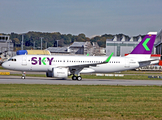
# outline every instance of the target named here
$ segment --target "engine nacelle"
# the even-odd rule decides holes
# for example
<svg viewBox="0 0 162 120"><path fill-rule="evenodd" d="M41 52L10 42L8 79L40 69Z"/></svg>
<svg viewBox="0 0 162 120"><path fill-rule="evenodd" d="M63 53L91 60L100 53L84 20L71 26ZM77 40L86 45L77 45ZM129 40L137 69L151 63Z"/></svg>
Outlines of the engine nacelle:
<svg viewBox="0 0 162 120"><path fill-rule="evenodd" d="M67 68L52 68L52 77L63 78L67 78L68 77L68 73L69 69Z"/></svg>

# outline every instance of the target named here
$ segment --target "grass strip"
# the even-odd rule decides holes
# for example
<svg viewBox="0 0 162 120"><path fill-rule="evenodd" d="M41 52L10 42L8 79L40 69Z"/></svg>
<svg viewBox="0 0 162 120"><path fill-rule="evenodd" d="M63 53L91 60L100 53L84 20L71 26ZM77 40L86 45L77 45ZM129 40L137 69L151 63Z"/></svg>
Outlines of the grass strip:
<svg viewBox="0 0 162 120"><path fill-rule="evenodd" d="M161 111L162 111L162 86L119 86L95 85L97 86L89 85L75 85L77 86L71 85L29 85L5 84L1 85L0 83L0 108L1 106L0 113L0 119L10 119L15 120L19 119L23 120L30 119L38 119L42 120L47 119L65 119L69 120L78 119L88 119L92 120L96 119L161 119L162 117Z"/></svg>

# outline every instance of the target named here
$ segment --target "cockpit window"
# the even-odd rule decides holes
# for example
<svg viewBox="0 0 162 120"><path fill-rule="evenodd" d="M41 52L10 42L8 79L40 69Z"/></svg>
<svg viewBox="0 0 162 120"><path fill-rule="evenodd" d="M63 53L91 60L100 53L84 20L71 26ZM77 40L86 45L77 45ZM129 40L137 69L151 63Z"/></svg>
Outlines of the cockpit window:
<svg viewBox="0 0 162 120"><path fill-rule="evenodd" d="M12 58L11 58L9 59L8 60L8 61L12 61Z"/></svg>
<svg viewBox="0 0 162 120"><path fill-rule="evenodd" d="M16 61L16 59L12 58L11 58L7 61Z"/></svg>

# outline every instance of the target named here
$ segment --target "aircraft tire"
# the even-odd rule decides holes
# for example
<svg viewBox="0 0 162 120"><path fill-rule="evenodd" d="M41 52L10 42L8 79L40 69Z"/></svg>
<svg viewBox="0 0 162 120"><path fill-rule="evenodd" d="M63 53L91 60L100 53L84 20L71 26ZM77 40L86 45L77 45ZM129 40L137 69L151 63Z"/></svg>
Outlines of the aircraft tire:
<svg viewBox="0 0 162 120"><path fill-rule="evenodd" d="M77 76L77 80L80 81L82 80L82 77L81 76Z"/></svg>
<svg viewBox="0 0 162 120"><path fill-rule="evenodd" d="M77 80L77 77L76 76L72 76L72 80Z"/></svg>
<svg viewBox="0 0 162 120"><path fill-rule="evenodd" d="M25 79L24 75L23 77L22 75L21 79Z"/></svg>

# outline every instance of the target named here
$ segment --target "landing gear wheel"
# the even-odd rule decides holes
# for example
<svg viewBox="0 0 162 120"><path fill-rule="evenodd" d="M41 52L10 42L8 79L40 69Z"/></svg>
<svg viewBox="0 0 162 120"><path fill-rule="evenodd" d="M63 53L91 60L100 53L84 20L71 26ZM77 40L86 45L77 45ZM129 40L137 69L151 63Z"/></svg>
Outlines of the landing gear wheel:
<svg viewBox="0 0 162 120"><path fill-rule="evenodd" d="M26 74L25 70L23 73L22 71L22 75L21 79L25 79Z"/></svg>
<svg viewBox="0 0 162 120"><path fill-rule="evenodd" d="M77 78L78 81L81 81L82 79L81 75L80 77L79 75Z"/></svg>
<svg viewBox="0 0 162 120"><path fill-rule="evenodd" d="M77 80L77 77L76 76L72 76L72 80Z"/></svg>

